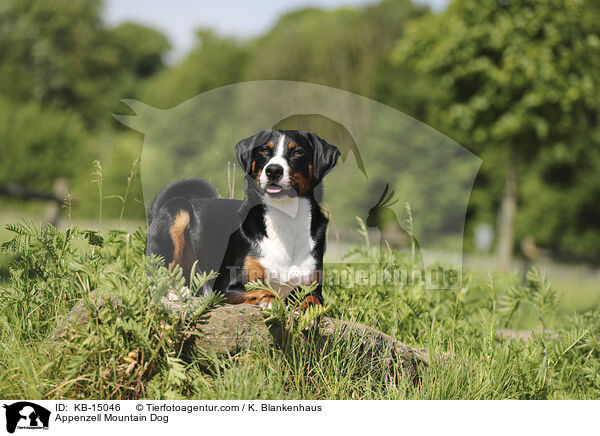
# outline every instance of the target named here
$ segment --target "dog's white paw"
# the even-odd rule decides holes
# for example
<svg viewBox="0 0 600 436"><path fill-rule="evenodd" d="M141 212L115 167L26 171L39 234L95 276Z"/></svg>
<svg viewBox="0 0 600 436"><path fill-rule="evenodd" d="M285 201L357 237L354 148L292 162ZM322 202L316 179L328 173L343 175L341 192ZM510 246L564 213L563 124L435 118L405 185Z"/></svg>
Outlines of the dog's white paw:
<svg viewBox="0 0 600 436"><path fill-rule="evenodd" d="M180 296L181 294L182 299L186 299L190 297L191 295L191 291L187 286L183 286L180 291Z"/></svg>
<svg viewBox="0 0 600 436"><path fill-rule="evenodd" d="M259 307L262 309L260 310L271 309L273 305L272 303L274 301L270 299L262 299L264 300L259 303Z"/></svg>
<svg viewBox="0 0 600 436"><path fill-rule="evenodd" d="M170 289L166 296L169 302L170 301L175 301L184 300L188 298L191 294L191 290L186 286L183 286L178 293L173 289Z"/></svg>
<svg viewBox="0 0 600 436"><path fill-rule="evenodd" d="M309 324L304 330L305 331L313 330L317 329L318 325L318 320L311 320ZM293 312L294 319L297 323L298 322L301 316L302 312L302 310L298 309Z"/></svg>

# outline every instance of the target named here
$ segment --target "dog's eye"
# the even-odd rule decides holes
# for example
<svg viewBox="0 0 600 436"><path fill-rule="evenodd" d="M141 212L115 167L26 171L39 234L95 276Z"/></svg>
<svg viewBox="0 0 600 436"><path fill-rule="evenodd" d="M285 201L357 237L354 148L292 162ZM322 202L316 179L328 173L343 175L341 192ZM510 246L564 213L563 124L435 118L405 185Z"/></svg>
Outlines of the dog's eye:
<svg viewBox="0 0 600 436"><path fill-rule="evenodd" d="M263 147L259 149L259 153L263 155L268 155L269 153L269 148L265 146L266 147Z"/></svg>
<svg viewBox="0 0 600 436"><path fill-rule="evenodd" d="M294 156L299 157L304 155L304 151L300 149L296 149L293 153Z"/></svg>

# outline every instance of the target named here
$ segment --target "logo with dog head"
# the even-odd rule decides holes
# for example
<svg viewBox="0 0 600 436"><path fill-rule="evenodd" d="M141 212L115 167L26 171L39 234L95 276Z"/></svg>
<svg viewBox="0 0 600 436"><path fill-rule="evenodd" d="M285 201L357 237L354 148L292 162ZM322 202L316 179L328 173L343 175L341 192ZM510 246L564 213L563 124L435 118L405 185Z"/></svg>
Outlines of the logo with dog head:
<svg viewBox="0 0 600 436"><path fill-rule="evenodd" d="M268 80L232 84L205 92L169 109L157 109L135 100L123 101L136 115L114 115L122 123L144 134L144 142L141 157L141 181L144 200L154 198L162 187L178 179L199 177L210 180L224 199L249 198L243 194L248 182L260 182L262 190L273 199L287 198L294 189L298 194L306 193L306 182L312 177L314 198L326 211L331 224L327 263L345 264L350 260L359 263L372 264L389 258L391 253L399 253L398 265L410 256L410 264L400 272L412 275L423 271L427 289L461 288L463 236L471 191L482 160L448 137L408 115L375 101L338 89L302 82ZM327 179L327 189L315 181L314 155L296 140L281 138L281 131L298 131L315 136L337 147L340 161ZM230 235L238 226L235 222L231 232L220 222L225 235L219 250L202 250L210 255L210 269L219 270ZM436 280L439 266L452 275L452 280ZM242 137L242 158L240 162L233 147ZM371 252L369 238L379 241L379 255ZM229 166L237 159L243 169L236 177L235 166ZM290 207L285 213L291 217L297 210ZM353 253L347 247L367 247ZM355 231L358 217L362 231ZM319 163L335 162L326 158Z"/></svg>
<svg viewBox="0 0 600 436"><path fill-rule="evenodd" d="M6 417L6 428L9 433L14 433L16 429L48 429L50 416L51 412L43 407L31 402L22 401L8 405L4 405Z"/></svg>

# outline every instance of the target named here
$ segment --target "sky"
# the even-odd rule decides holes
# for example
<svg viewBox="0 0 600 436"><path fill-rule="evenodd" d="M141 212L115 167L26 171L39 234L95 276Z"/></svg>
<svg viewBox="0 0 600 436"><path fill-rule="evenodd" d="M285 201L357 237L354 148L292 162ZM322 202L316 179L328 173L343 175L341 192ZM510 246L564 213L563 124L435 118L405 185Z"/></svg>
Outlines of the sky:
<svg viewBox="0 0 600 436"><path fill-rule="evenodd" d="M376 2L376 0L223 0L216 1L200 0L143 0L105 0L103 16L108 24L116 25L125 21L131 21L157 28L167 35L173 48L169 58L175 60L180 58L193 47L195 40L195 29L202 27L212 28L222 35L246 38L258 35L269 29L284 12L309 6L331 9L346 6L358 6ZM449 0L413 0L418 4L427 4L434 10L442 10Z"/></svg>

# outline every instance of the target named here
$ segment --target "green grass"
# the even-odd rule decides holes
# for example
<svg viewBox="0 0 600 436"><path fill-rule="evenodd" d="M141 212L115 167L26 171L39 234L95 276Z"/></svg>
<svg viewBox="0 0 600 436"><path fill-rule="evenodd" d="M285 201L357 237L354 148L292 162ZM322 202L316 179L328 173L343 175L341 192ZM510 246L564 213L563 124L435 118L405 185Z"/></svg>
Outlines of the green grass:
<svg viewBox="0 0 600 436"><path fill-rule="evenodd" d="M70 227L63 232L50 227L44 231L32 224L15 224L7 227L10 238L3 248L14 259L0 288L0 398L176 399L588 399L600 399L600 311L596 308L565 310L559 295L542 273L532 269L524 285L516 277L466 272L463 289L429 291L419 284L405 287L325 286L324 293L329 316L362 322L394 336L398 340L422 349L430 362L418 386L414 386L399 373L384 377L377 367L365 372L352 345L332 341L320 350L311 342L296 340L301 326L288 325L289 340L283 348L255 348L237 356L189 355L185 353L185 332L190 322L161 310L154 302L169 289L182 286L181 272L157 267L157 260L144 257L144 232L107 231L100 234ZM48 338L73 306L82 298L90 319L72 331L65 340L52 340ZM535 329L527 342L497 336L497 329L519 328L527 324ZM380 267L390 269L408 262L398 254L388 254ZM99 308L89 297L94 289L112 296ZM195 319L220 302L214 297L194 313ZM269 315L280 320L290 316L289 310L280 307ZM366 250L356 249L353 255L374 261ZM330 271L342 265L325 265Z"/></svg>

